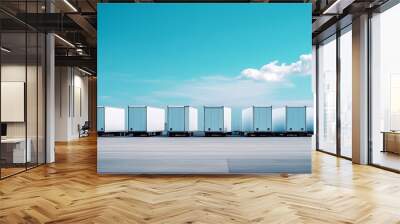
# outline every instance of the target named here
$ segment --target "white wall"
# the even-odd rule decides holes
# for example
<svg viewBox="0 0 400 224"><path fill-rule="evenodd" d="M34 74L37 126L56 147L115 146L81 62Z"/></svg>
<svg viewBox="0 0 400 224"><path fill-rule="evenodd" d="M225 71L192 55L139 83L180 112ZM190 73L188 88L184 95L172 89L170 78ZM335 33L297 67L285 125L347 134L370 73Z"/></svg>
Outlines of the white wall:
<svg viewBox="0 0 400 224"><path fill-rule="evenodd" d="M72 91L73 96L71 96L74 101L70 103L73 108L71 108L72 114L70 122L71 130L70 134L73 140L74 139L79 137L78 125L83 125L88 119L88 78L83 76L81 72L77 74L75 69L74 73L74 77L73 84L74 88L72 88L73 92Z"/></svg>
<svg viewBox="0 0 400 224"><path fill-rule="evenodd" d="M88 119L88 77L75 68L69 67L56 67L56 76L55 111L55 120L56 126L55 141L68 141L79 138L78 125L83 125Z"/></svg>
<svg viewBox="0 0 400 224"><path fill-rule="evenodd" d="M56 67L55 72L55 141L66 141L68 138L69 126L67 125L69 113L68 108L69 108L68 101L69 99L68 90L70 83L70 79L68 75L69 69L66 67Z"/></svg>

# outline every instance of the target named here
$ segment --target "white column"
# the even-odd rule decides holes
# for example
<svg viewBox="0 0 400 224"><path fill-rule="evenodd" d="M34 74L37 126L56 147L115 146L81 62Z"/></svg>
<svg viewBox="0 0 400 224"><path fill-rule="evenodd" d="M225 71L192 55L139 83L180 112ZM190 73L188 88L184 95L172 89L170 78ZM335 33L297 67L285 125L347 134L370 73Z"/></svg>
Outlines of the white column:
<svg viewBox="0 0 400 224"><path fill-rule="evenodd" d="M47 103L46 112L46 147L47 145L46 152L46 163L50 163L55 162L55 146L54 142L55 128L55 43L53 34L47 34L46 39L46 45L47 50L46 55L47 64L46 79L46 83L47 87L46 92L46 105Z"/></svg>
<svg viewBox="0 0 400 224"><path fill-rule="evenodd" d="M368 15L361 15L360 17L353 19L352 30L352 74L353 72L352 81L352 93L353 97L352 102L352 159L354 163L361 164L368 164Z"/></svg>
<svg viewBox="0 0 400 224"><path fill-rule="evenodd" d="M55 146L54 142L55 130L55 43L54 34L50 33L46 35L46 163L51 163L55 162ZM46 1L46 12L54 12L54 6L51 1Z"/></svg>

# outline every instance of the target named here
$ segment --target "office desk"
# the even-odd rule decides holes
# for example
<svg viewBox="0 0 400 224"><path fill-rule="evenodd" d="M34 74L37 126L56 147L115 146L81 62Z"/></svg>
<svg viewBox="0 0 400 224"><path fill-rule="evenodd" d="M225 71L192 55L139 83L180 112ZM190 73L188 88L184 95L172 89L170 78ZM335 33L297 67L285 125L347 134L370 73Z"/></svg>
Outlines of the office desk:
<svg viewBox="0 0 400 224"><path fill-rule="evenodd" d="M400 132L384 131L383 134L383 152L391 152L393 153L400 154Z"/></svg>
<svg viewBox="0 0 400 224"><path fill-rule="evenodd" d="M7 162L12 163L20 163L31 162L31 139L28 138L27 141L28 144L25 143L26 138L8 138L4 139L1 139L2 151L1 153L3 158L5 158ZM27 145L26 150L25 152L25 145Z"/></svg>

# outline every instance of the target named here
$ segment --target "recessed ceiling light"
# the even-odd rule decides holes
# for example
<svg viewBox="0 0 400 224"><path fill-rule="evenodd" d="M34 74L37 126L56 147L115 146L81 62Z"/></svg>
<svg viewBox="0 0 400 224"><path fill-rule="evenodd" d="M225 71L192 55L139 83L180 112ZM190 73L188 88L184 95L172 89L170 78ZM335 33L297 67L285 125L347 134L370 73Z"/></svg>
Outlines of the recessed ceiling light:
<svg viewBox="0 0 400 224"><path fill-rule="evenodd" d="M62 37L56 34L53 35L58 38L58 39L62 41L68 45L73 48L75 48L75 44L74 46L73 44Z"/></svg>
<svg viewBox="0 0 400 224"><path fill-rule="evenodd" d="M89 72L85 70L78 67L78 70L84 73L84 74L88 74L86 75L92 76L92 73Z"/></svg>
<svg viewBox="0 0 400 224"><path fill-rule="evenodd" d="M4 47L1 47L1 51L8 53L9 53L11 52L12 51Z"/></svg>
<svg viewBox="0 0 400 224"><path fill-rule="evenodd" d="M325 10L324 11L322 14L326 15L329 14L341 14L343 13L343 9L347 8L350 5L355 1L353 0L336 0Z"/></svg>
<svg viewBox="0 0 400 224"><path fill-rule="evenodd" d="M78 12L78 10L67 0L63 0L65 4L67 4L74 12Z"/></svg>

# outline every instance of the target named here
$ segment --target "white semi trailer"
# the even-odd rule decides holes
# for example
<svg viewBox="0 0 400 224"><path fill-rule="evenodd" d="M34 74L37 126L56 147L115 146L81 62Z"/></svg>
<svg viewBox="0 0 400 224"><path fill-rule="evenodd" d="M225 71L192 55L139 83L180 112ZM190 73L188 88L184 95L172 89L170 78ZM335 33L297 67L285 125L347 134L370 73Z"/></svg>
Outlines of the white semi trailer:
<svg viewBox="0 0 400 224"><path fill-rule="evenodd" d="M214 107L210 106L204 106L204 128L205 136L219 135L226 136L224 135L229 134L232 132L231 127L231 108L223 106L218 106Z"/></svg>
<svg viewBox="0 0 400 224"><path fill-rule="evenodd" d="M194 132L198 130L198 111L196 108L188 106L168 106L167 109L167 131L169 136L183 135L188 136L192 136Z"/></svg>
<svg viewBox="0 0 400 224"><path fill-rule="evenodd" d="M272 132L272 106L253 106L242 110L242 134L249 136L258 135L270 135Z"/></svg>
<svg viewBox="0 0 400 224"><path fill-rule="evenodd" d="M123 108L119 108L103 106L98 106L97 109L97 131L99 135L107 134L108 133L110 134L123 133L126 131L125 120L125 109Z"/></svg>
<svg viewBox="0 0 400 224"><path fill-rule="evenodd" d="M306 111L306 131L308 135L313 135L314 133L314 107L307 106Z"/></svg>
<svg viewBox="0 0 400 224"><path fill-rule="evenodd" d="M152 107L146 106L128 106L128 132L135 135L145 135L149 136L154 135L161 135L164 130L165 124L165 110L161 108Z"/></svg>
<svg viewBox="0 0 400 224"><path fill-rule="evenodd" d="M307 124L306 111L306 106L297 107L291 106L287 106L285 107L281 107L273 108L272 113L272 124L273 122L272 129L274 134L295 135L303 135L307 134L306 128Z"/></svg>

